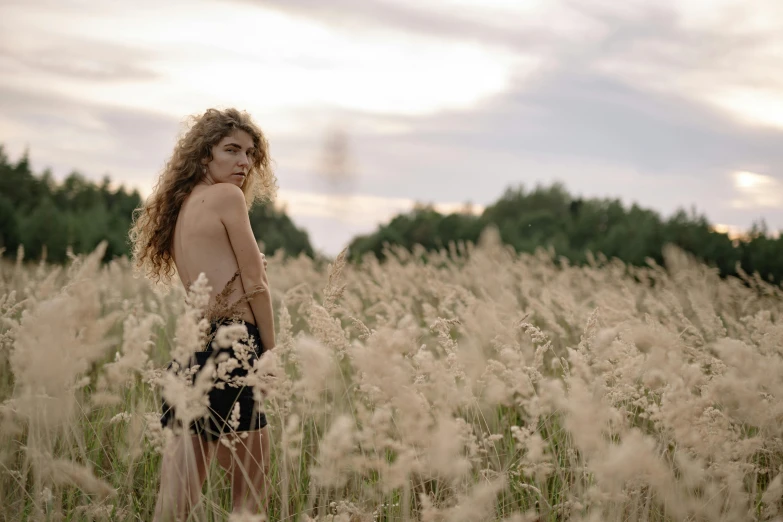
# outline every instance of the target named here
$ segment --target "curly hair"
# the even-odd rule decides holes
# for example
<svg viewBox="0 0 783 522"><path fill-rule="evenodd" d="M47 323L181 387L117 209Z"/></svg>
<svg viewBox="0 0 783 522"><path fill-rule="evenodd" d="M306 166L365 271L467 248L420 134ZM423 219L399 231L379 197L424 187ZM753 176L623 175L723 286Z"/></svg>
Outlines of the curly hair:
<svg viewBox="0 0 783 522"><path fill-rule="evenodd" d="M142 206L134 211L132 224L129 234L132 249L133 265L136 272L141 272L155 283L169 284L175 271L171 249L175 227L182 204L195 186L204 179L203 160L212 161L212 147L237 130L242 130L252 137L256 152L251 158L252 163L242 188L249 211L255 201L273 201L277 190L276 179L272 170L267 139L246 112L233 109L220 110L212 108L199 116L190 117L191 126L178 141L151 194Z"/></svg>

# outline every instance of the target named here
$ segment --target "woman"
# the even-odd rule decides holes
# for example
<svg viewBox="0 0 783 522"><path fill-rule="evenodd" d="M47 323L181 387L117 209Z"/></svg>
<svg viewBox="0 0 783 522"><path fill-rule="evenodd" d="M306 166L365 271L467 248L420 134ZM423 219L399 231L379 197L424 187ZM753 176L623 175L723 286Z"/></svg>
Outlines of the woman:
<svg viewBox="0 0 783 522"><path fill-rule="evenodd" d="M255 348L250 361L275 346L273 313L264 255L260 253L249 221L248 210L256 199L273 200L276 190L276 179L271 169L267 139L246 113L231 109L222 111L211 109L196 119L190 129L178 142L150 197L137 212L131 232L135 267L156 282L169 284L175 271L186 289L203 273L212 287L209 310L221 310L211 320L211 335L226 322L238 322L247 328L249 344ZM233 511L259 511L265 509L269 460L269 443L264 415L253 408L252 388L223 386L210 389L208 416L190 425L189 430L177 430L173 450L164 455L161 474L161 487L155 512L155 520L184 519L197 503L210 463L214 457L231 479ZM208 341L192 362L201 368L220 352L232 352ZM174 426L177 413L163 401L163 426ZM244 375L239 367L231 375ZM238 431L242 437L229 437Z"/></svg>

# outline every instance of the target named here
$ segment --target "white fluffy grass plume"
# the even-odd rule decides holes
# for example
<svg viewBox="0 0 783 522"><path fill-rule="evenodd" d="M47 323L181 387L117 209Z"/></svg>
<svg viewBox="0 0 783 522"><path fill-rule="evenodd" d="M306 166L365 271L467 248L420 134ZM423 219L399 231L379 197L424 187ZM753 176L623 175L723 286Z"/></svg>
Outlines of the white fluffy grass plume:
<svg viewBox="0 0 783 522"><path fill-rule="evenodd" d="M200 508L211 520L386 521L724 521L781 520L783 501L783 291L752 275L727 280L673 248L665 251L666 266L631 267L598 256L582 268L558 263L551 251L519 256L489 232L478 245L455 245L440 253L389 251L383 264L369 257L360 265L347 264L344 254L327 268L306 258L268 260L277 320L277 349L259 359L247 380L268 417L272 446L270 513L231 515L227 478L211 468ZM0 296L0 401L0 501L11 520L65 519L68 513L105 520L149 520L158 486L160 451L173 434L158 423L161 396L179 405L188 420L203 413L203 390L163 374L170 359L183 360L202 345L204 292L160 294L131 276L126 260L100 265L100 250L61 270L45 265L2 265ZM225 342L235 342L238 332L227 331Z"/></svg>

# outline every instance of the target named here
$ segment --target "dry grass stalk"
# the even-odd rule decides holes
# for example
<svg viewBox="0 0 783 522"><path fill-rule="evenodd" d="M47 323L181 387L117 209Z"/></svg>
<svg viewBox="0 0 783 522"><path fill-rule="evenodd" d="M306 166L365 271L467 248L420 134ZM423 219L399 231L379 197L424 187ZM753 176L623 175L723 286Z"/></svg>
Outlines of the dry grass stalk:
<svg viewBox="0 0 783 522"><path fill-rule="evenodd" d="M253 385L257 404L267 412L274 443L272 517L323 521L416 520L527 521L540 520L719 521L779 519L782 511L783 412L783 292L751 274L726 281L677 250L666 250L667 267L630 268L598 256L586 267L559 265L550 251L518 256L489 232L478 246L464 245L437 253L389 251L384 265L370 258L363 265L349 268L341 256L326 271L304 258L273 263L270 273L279 320L279 346L256 361L245 384ZM26 512L61 518L69 510L99 520L108 508L87 508L87 498L65 494L76 486L89 495L108 495L120 520L149 519L149 512L133 495L153 496L158 486L154 463L173 434L159 428L159 398L175 401L187 421L203 413L206 385L162 372L170 357L183 362L203 345L210 318L233 316L237 302L229 303L233 278L210 309L206 281L197 281L189 293L162 294L129 276L128 264L120 260L101 268L98 252L61 271L43 264L2 267L15 277L0 279L2 407L0 501L14 517ZM207 492L215 517L224 519L229 508L220 499L221 478L213 474ZM240 352L235 360L220 361L211 371L219 376L244 363ZM242 333L229 327L220 334L220 343L238 343Z"/></svg>

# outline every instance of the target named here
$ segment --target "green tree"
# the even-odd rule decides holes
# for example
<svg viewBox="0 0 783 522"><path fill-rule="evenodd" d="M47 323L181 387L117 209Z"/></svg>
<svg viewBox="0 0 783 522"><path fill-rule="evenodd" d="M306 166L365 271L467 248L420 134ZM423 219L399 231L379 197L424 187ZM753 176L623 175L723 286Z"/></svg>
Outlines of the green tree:
<svg viewBox="0 0 783 522"><path fill-rule="evenodd" d="M66 252L68 245L68 224L63 212L58 209L49 198L39 203L31 213L22 217L20 227L26 258L31 259L40 259L45 250L47 260L53 262L63 262L66 258Z"/></svg>
<svg viewBox="0 0 783 522"><path fill-rule="evenodd" d="M351 260L357 261L370 252L382 260L384 245L398 245L410 250L416 243L428 250L440 249L451 241L475 241L486 226L496 226L502 240L519 252L532 252L541 247L552 247L557 254L576 264L586 262L588 251L614 257L633 265L644 265L649 258L663 264L663 249L666 244L674 244L720 270L721 275L736 275L737 263L748 273L757 271L765 278L778 282L783 281L783 269L779 262L783 253L783 238L770 236L764 223L753 228L746 241L733 241L725 234L715 232L705 216L681 210L665 221L657 212L634 205L628 208L618 199L573 198L561 183L547 187L539 186L528 192L521 186L507 189L496 202L488 206L479 218L455 214L443 216L430 207L420 207L395 217L372 233L355 238L350 245Z"/></svg>
<svg viewBox="0 0 783 522"><path fill-rule="evenodd" d="M264 254L273 255L279 249L283 249L286 255L295 256L303 254L313 258L314 254L307 232L297 227L283 211L276 209L270 204L258 204L253 206L250 213L250 222L256 238L264 243Z"/></svg>
<svg viewBox="0 0 783 522"><path fill-rule="evenodd" d="M19 227L18 220L13 203L9 198L0 193L0 249L4 249L7 253L15 253L19 243Z"/></svg>
<svg viewBox="0 0 783 522"><path fill-rule="evenodd" d="M0 146L0 248L5 248L5 256L15 256L18 244L24 245L27 258L39 258L46 250L47 260L55 262L64 262L69 246L77 254L91 251L103 240L109 241L104 260L130 253L128 234L133 212L142 202L138 191L127 191L123 186L113 189L111 180L107 175L97 184L74 170L60 183L56 182L50 171L45 171L40 177L31 172L28 152L25 152L16 164L10 162L2 146ZM314 255L307 233L295 226L286 213L271 206L258 205L251 211L251 221L256 237L264 240L266 253L273 254L281 248L290 255Z"/></svg>

